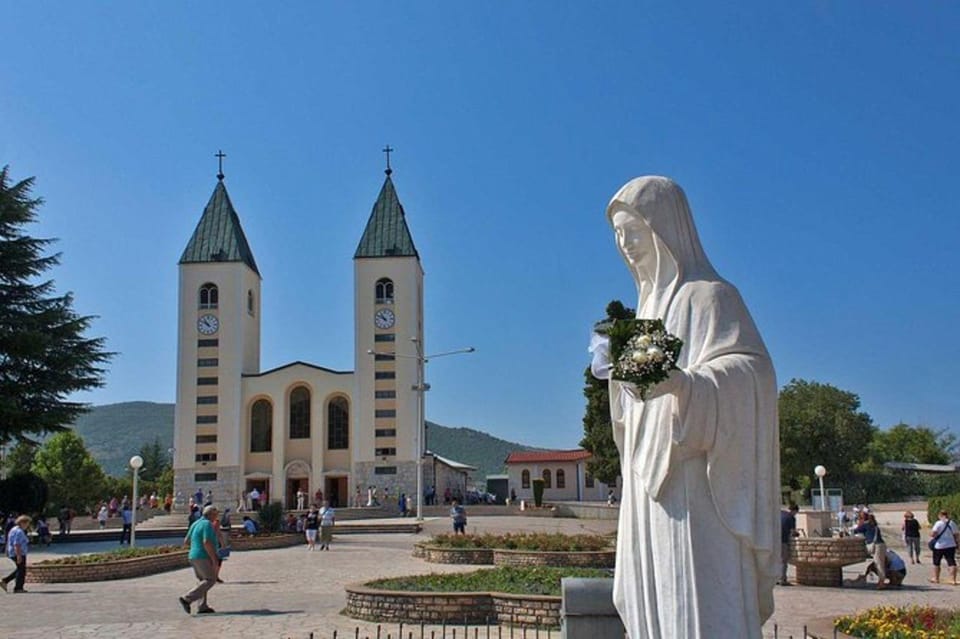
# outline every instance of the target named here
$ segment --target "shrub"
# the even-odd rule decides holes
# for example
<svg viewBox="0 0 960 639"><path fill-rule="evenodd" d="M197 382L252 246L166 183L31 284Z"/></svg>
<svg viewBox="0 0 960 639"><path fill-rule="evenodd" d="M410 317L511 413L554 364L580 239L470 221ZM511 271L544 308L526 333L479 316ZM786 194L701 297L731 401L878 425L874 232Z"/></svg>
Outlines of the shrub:
<svg viewBox="0 0 960 639"><path fill-rule="evenodd" d="M364 584L369 587L390 590L440 592L498 592L516 594L526 594L559 596L562 577L602 578L611 576L611 570L580 568L523 567L500 567L464 573L432 574L380 579Z"/></svg>
<svg viewBox="0 0 960 639"><path fill-rule="evenodd" d="M955 519L960 518L960 492L954 494L930 497L928 501L928 520L931 524L936 522L938 518L938 511L945 510L949 513L951 518Z"/></svg>
<svg viewBox="0 0 960 639"><path fill-rule="evenodd" d="M534 479L532 483L533 483L534 501L536 507L542 507L543 503L543 496L545 484L543 479Z"/></svg>
<svg viewBox="0 0 960 639"><path fill-rule="evenodd" d="M263 532L278 532L282 530L283 514L283 508L280 502L275 501L262 505L259 512L260 530Z"/></svg>

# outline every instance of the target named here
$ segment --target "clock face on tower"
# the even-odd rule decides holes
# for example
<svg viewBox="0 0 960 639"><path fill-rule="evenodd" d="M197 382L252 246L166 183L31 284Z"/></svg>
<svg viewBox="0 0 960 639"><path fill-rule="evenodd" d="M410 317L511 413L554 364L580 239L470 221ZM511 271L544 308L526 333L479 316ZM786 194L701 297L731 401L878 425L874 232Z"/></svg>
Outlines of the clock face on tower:
<svg viewBox="0 0 960 639"><path fill-rule="evenodd" d="M216 316L209 314L205 314L198 319L198 331L204 335L214 335L218 330L219 326L219 322Z"/></svg>
<svg viewBox="0 0 960 639"><path fill-rule="evenodd" d="M376 327L382 329L387 329L393 327L395 320L395 315L393 311L389 309L380 309L374 314L374 319Z"/></svg>

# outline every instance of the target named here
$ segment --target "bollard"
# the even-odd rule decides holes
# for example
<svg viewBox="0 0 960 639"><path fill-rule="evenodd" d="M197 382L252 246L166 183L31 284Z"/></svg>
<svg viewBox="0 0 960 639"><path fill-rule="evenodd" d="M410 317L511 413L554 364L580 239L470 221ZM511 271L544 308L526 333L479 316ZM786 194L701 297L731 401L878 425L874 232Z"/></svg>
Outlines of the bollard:
<svg viewBox="0 0 960 639"><path fill-rule="evenodd" d="M613 580L598 578L562 578L561 583L562 598L561 615L561 639L595 639L601 637L624 637L625 630L613 603Z"/></svg>

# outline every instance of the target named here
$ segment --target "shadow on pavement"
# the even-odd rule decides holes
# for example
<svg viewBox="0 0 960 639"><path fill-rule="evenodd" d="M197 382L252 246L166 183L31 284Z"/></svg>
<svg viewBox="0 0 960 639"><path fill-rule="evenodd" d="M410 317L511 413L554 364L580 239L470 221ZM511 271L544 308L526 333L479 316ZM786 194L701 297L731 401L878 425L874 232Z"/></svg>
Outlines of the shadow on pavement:
<svg viewBox="0 0 960 639"><path fill-rule="evenodd" d="M274 580L228 580L230 581L225 581L221 584L219 584L220 587L232 585L248 585L271 584L277 584L281 582Z"/></svg>
<svg viewBox="0 0 960 639"><path fill-rule="evenodd" d="M305 610L280 610L276 611L268 609L256 609L252 610L243 610L227 611L216 613L216 616L270 616L292 614L304 614Z"/></svg>

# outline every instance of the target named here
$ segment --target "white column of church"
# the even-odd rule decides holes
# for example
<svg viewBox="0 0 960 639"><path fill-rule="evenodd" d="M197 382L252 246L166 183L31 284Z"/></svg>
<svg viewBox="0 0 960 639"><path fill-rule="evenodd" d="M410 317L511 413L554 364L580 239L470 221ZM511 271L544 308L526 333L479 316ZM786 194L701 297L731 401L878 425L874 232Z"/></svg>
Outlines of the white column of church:
<svg viewBox="0 0 960 639"><path fill-rule="evenodd" d="M286 424L284 417L287 413L286 401L287 401L286 393L279 393L280 397L275 397L273 402L272 455L272 474L268 489L268 498L270 502L277 501L284 503L286 486L285 485L284 466L286 462L284 445Z"/></svg>

